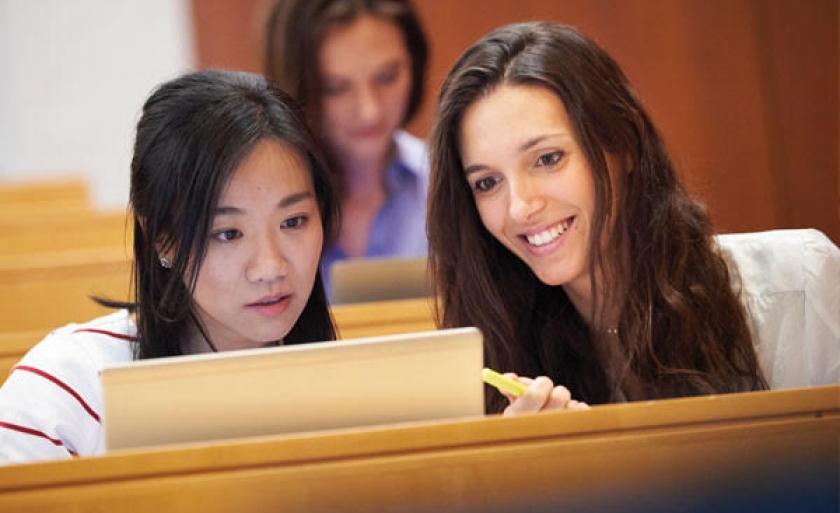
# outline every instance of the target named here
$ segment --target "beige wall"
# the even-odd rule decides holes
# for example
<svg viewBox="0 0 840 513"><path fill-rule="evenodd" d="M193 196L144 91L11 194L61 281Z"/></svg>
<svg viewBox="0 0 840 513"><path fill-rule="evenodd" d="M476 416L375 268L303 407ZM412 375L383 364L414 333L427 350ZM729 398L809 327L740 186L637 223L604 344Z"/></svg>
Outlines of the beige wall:
<svg viewBox="0 0 840 513"><path fill-rule="evenodd" d="M838 67L840 63L840 9L836 0L625 0L416 0L433 46L428 93L423 110L410 128L421 136L426 134L440 83L454 60L470 44L493 27L509 22L542 19L572 24L601 43L624 68L669 144L671 152L691 190L706 202L719 231L748 231L778 228L817 227L840 244L840 150ZM262 58L260 40L266 0L193 0L199 61L202 67L219 66L260 71Z"/></svg>

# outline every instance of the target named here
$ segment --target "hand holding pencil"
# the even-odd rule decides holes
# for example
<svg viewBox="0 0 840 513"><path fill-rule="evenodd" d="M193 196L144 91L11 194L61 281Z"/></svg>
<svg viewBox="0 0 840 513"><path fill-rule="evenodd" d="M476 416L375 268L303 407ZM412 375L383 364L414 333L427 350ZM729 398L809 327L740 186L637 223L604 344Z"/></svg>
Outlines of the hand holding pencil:
<svg viewBox="0 0 840 513"><path fill-rule="evenodd" d="M510 416L547 410L583 410L591 408L587 404L573 399L569 390L561 385L555 386L549 378L542 376L535 379L519 377L512 373L502 374L486 367L482 372L482 377L485 382L497 388L510 402L509 406L504 410L504 416Z"/></svg>

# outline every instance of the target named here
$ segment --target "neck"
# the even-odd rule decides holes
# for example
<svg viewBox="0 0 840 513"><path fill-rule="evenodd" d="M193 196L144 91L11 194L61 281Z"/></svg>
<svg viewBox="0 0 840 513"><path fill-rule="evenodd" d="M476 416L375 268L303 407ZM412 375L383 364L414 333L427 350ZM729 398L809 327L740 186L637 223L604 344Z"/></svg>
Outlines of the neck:
<svg viewBox="0 0 840 513"><path fill-rule="evenodd" d="M595 335L599 337L615 338L618 334L618 323L620 315L617 296L611 293L608 299L609 304L603 304L607 295L603 286L604 280L596 277L595 294L593 295L589 277L586 277L578 287L564 286L564 290L575 308Z"/></svg>
<svg viewBox="0 0 840 513"><path fill-rule="evenodd" d="M366 196L375 191L384 191L387 171L393 154L393 147L380 158L355 158L347 156L340 156L340 164L343 177L345 196Z"/></svg>

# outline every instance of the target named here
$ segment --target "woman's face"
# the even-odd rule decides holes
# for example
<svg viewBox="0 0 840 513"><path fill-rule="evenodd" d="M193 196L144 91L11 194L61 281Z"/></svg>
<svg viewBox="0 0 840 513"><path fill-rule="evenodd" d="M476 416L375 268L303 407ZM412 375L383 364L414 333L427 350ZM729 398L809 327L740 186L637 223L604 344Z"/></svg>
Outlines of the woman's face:
<svg viewBox="0 0 840 513"><path fill-rule="evenodd" d="M199 318L218 351L259 347L284 338L289 332L302 312L312 291L323 243L322 225L315 192L309 170L301 156L289 146L276 140L265 139L258 143L235 171L223 191L213 216L206 255L199 272L193 296Z"/></svg>
<svg viewBox="0 0 840 513"><path fill-rule="evenodd" d="M393 132L400 127L405 115L412 82L411 59L399 27L389 20L369 15L363 15L346 25L337 26L328 31L319 51L319 67L323 90L322 111L320 122L321 131L332 151L343 162L353 165L380 166L390 151Z"/></svg>
<svg viewBox="0 0 840 513"><path fill-rule="evenodd" d="M462 164L482 222L490 233L531 268L537 277L546 285L563 285L572 298L590 295L588 252L591 225L595 211L595 189L590 167L579 145L562 101L550 91L538 86L502 85L473 103L464 113L460 134Z"/></svg>

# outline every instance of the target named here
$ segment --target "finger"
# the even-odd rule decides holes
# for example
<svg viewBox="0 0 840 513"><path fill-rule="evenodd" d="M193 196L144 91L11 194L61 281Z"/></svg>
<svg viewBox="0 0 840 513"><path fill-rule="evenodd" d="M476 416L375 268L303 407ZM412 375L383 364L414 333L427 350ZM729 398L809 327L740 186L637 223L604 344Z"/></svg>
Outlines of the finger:
<svg viewBox="0 0 840 513"><path fill-rule="evenodd" d="M570 400L566 408L569 410L573 410L577 411L590 409L590 407L587 403L575 400Z"/></svg>
<svg viewBox="0 0 840 513"><path fill-rule="evenodd" d="M510 416L540 411L549 399L554 388L551 380L543 375L535 379L528 387L528 388L520 397L513 399L511 403L504 411L504 416Z"/></svg>
<svg viewBox="0 0 840 513"><path fill-rule="evenodd" d="M570 391L565 386L559 385L554 387L548 400L545 406L545 409L558 410L566 409L570 401L572 400Z"/></svg>
<svg viewBox="0 0 840 513"><path fill-rule="evenodd" d="M515 380L521 383L527 387L535 380L525 377L520 377L514 373L507 372L509 373L504 373L505 377ZM509 403L513 402L520 396L513 395L500 389L498 389L500 393L508 399Z"/></svg>

